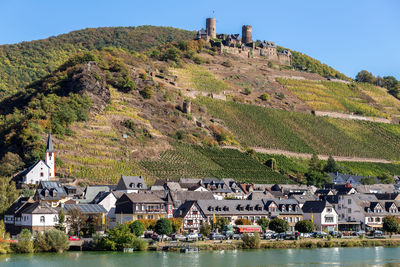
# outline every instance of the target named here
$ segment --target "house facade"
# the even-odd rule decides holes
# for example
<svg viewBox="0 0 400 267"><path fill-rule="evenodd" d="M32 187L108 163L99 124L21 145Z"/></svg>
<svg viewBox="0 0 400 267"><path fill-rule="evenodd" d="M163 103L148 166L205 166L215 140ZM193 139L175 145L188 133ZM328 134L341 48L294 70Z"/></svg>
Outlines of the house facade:
<svg viewBox="0 0 400 267"><path fill-rule="evenodd" d="M333 231L338 229L338 215L332 204L324 200L320 201L309 201L305 202L302 208L303 212L303 218L306 220L311 220L316 226L318 231Z"/></svg>
<svg viewBox="0 0 400 267"><path fill-rule="evenodd" d="M183 204L175 211L174 216L174 217L178 217L182 218L183 224L182 226L183 230L190 232L198 232L200 231L200 227L206 222L207 222L207 218L199 206L196 201L188 201Z"/></svg>

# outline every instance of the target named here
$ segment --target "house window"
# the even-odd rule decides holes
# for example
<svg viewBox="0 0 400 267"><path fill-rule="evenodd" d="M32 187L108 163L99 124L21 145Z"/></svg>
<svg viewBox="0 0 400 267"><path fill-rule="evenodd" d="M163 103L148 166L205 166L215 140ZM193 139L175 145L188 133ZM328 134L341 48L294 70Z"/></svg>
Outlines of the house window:
<svg viewBox="0 0 400 267"><path fill-rule="evenodd" d="M373 218L371 217L369 217L368 220L368 222L373 222Z"/></svg>
<svg viewBox="0 0 400 267"><path fill-rule="evenodd" d="M332 211L332 209L331 208L327 208L327 213L331 213Z"/></svg>
<svg viewBox="0 0 400 267"><path fill-rule="evenodd" d="M154 219L154 216L152 215L148 215L147 218L150 219Z"/></svg>
<svg viewBox="0 0 400 267"><path fill-rule="evenodd" d="M351 199L348 199L348 203L350 206L351 202Z"/></svg>
<svg viewBox="0 0 400 267"><path fill-rule="evenodd" d="M57 224L58 220L57 216L54 216L53 221L55 224L56 222Z"/></svg>
<svg viewBox="0 0 400 267"><path fill-rule="evenodd" d="M351 213L351 208L348 208L348 213Z"/></svg>
<svg viewBox="0 0 400 267"><path fill-rule="evenodd" d="M137 215L137 219L139 220L140 219L144 219L143 215Z"/></svg>
<svg viewBox="0 0 400 267"><path fill-rule="evenodd" d="M376 217L375 220L375 222L380 222L380 217Z"/></svg>
<svg viewBox="0 0 400 267"><path fill-rule="evenodd" d="M40 172L40 177L44 177L44 173L42 172Z"/></svg>
<svg viewBox="0 0 400 267"><path fill-rule="evenodd" d="M194 215L198 215L198 211L196 210L195 210L191 213Z"/></svg>
<svg viewBox="0 0 400 267"><path fill-rule="evenodd" d="M325 218L325 222L329 223L333 223L334 222L334 218L330 216L326 216Z"/></svg>
<svg viewBox="0 0 400 267"><path fill-rule="evenodd" d="M188 220L187 223L189 226L193 225L193 220Z"/></svg>
<svg viewBox="0 0 400 267"><path fill-rule="evenodd" d="M40 222L43 223L45 222L45 216L41 216L40 218Z"/></svg>

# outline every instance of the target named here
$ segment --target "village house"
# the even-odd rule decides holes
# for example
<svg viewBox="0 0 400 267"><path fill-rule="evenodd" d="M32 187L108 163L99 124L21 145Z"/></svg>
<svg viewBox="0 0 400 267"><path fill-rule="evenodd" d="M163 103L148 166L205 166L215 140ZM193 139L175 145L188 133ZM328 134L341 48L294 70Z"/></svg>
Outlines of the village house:
<svg viewBox="0 0 400 267"><path fill-rule="evenodd" d="M201 226L206 222L207 222L207 218L199 206L196 201L187 201L179 207L174 213L174 217L178 217L183 219L182 220L183 224L182 227L184 231L193 232L199 232Z"/></svg>
<svg viewBox="0 0 400 267"><path fill-rule="evenodd" d="M318 231L333 231L338 229L338 216L336 211L333 207L333 205L328 202L324 200L320 200L316 201L306 201L302 207L303 215L304 220L311 220L316 226Z"/></svg>
<svg viewBox="0 0 400 267"><path fill-rule="evenodd" d="M43 232L50 229L54 228L58 223L58 209L52 207L50 203L46 202L36 201L32 203L26 203L22 210L18 211L16 215L19 219L16 223L16 225L20 230L24 229L28 229L32 232Z"/></svg>
<svg viewBox="0 0 400 267"><path fill-rule="evenodd" d="M125 223L130 221L134 221L140 219L150 219L171 218L173 217L173 202L169 194L165 195L164 192L151 191L135 193L125 193L117 200L115 204L116 208L115 207L116 223Z"/></svg>
<svg viewBox="0 0 400 267"><path fill-rule="evenodd" d="M114 190L127 193L136 193L140 190L147 190L147 186L142 176L122 176L118 183L116 189Z"/></svg>
<svg viewBox="0 0 400 267"><path fill-rule="evenodd" d="M102 191L104 192L99 192L97 196L95 197L91 203L92 204L96 204L100 205L106 210L106 214L108 221L108 228L112 228L117 225L116 217L115 212L115 207L116 201L125 193L121 192L115 192L117 191L110 192L106 192Z"/></svg>

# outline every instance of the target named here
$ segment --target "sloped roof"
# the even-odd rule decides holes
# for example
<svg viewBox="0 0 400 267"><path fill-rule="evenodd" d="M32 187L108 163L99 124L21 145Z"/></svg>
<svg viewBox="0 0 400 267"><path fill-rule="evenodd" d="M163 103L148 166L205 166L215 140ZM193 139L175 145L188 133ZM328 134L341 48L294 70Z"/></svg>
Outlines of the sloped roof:
<svg viewBox="0 0 400 267"><path fill-rule="evenodd" d="M107 213L107 211L102 205L94 204L65 204L64 207L65 210L68 211L72 209L78 209L84 214L106 213Z"/></svg>
<svg viewBox="0 0 400 267"><path fill-rule="evenodd" d="M303 206L302 209L304 213L321 213L325 208L326 207L332 207L332 205L328 202L324 200L320 201L306 201Z"/></svg>
<svg viewBox="0 0 400 267"><path fill-rule="evenodd" d="M85 198L78 201L81 203L88 203L92 202L99 192L110 192L112 188L112 186L106 185L97 185L95 186L87 186L85 190Z"/></svg>
<svg viewBox="0 0 400 267"><path fill-rule="evenodd" d="M203 212L205 214L210 215L214 214L219 215L244 214L253 215L257 215L268 214L268 211L265 209L263 201L259 200L198 200L197 203ZM261 210L254 209L260 206ZM239 207L243 207L243 210L240 210ZM251 210L248 208L250 207L254 208ZM217 209L220 208L220 210Z"/></svg>
<svg viewBox="0 0 400 267"><path fill-rule="evenodd" d="M178 191L174 192L170 192L173 202L180 201L180 203L183 203L187 201L206 200L215 200L215 198L212 192L208 191Z"/></svg>
<svg viewBox="0 0 400 267"><path fill-rule="evenodd" d="M270 199L275 197L270 193L271 192L266 191L264 192L252 192L247 198L247 199L251 200L255 200Z"/></svg>
<svg viewBox="0 0 400 267"><path fill-rule="evenodd" d="M55 208L51 207L51 206L48 202L44 202L36 201L22 210L21 213L30 214L58 214L58 210Z"/></svg>
<svg viewBox="0 0 400 267"><path fill-rule="evenodd" d="M33 168L41 162L48 168L50 169L50 168L45 161L41 160L39 160L36 162L28 168L26 169L17 175L19 175L24 176L30 172Z"/></svg>
<svg viewBox="0 0 400 267"><path fill-rule="evenodd" d="M142 176L122 176L117 185L116 191L117 190L142 190L147 189L147 186Z"/></svg>

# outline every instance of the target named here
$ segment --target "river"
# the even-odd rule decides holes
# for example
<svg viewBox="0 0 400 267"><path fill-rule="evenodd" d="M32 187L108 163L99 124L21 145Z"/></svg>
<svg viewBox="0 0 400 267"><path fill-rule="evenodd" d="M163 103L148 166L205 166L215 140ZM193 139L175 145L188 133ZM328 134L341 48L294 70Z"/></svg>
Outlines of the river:
<svg viewBox="0 0 400 267"><path fill-rule="evenodd" d="M368 248L330 248L308 249L280 249L258 250L214 251L203 251L199 253L155 252L137 252L133 253L111 252L68 252L60 254L51 253L47 253L28 255L10 255L0 256L0 266L9 267L49 267L58 266L73 267L78 266L82 267L127 266L141 267L184 266L196 267L199 266L211 267L216 266L248 266L400 266L400 247L372 247Z"/></svg>

